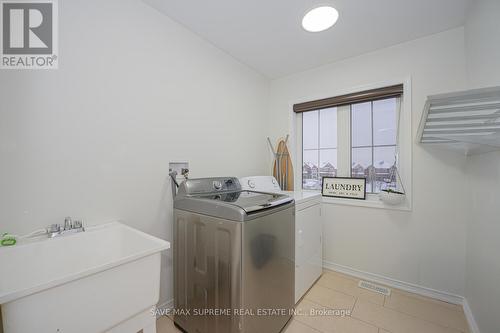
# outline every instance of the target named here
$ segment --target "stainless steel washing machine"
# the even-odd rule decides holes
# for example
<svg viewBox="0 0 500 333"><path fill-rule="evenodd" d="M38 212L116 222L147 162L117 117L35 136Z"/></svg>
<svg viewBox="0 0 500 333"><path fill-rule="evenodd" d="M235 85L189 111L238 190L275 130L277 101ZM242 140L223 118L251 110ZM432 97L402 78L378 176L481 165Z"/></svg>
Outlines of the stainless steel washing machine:
<svg viewBox="0 0 500 333"><path fill-rule="evenodd" d="M294 301L295 213L293 199L285 195L242 190L237 177L192 179L183 182L174 201L174 272L175 324L187 333L279 333L291 317Z"/></svg>

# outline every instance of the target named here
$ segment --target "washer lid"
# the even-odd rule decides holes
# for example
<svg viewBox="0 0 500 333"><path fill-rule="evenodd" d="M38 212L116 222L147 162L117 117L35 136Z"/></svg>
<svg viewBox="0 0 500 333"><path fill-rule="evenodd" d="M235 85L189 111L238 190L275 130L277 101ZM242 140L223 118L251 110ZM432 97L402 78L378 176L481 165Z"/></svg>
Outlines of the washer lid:
<svg viewBox="0 0 500 333"><path fill-rule="evenodd" d="M276 210L284 209L294 204L294 199L284 194L276 194L244 190L242 191L241 186L237 178L231 177L218 177L216 178L211 178L189 179L180 184L178 192L174 199L174 208L177 209L220 218L236 221L245 221L269 214Z"/></svg>
<svg viewBox="0 0 500 333"><path fill-rule="evenodd" d="M280 194L275 194L247 191L235 191L229 192L181 196L177 196L174 201L174 208L181 210L224 219L229 220L242 222L270 214L278 210L285 209L289 207L293 207L294 199L288 196Z"/></svg>
<svg viewBox="0 0 500 333"><path fill-rule="evenodd" d="M207 200L212 200L216 202L223 202L242 208L247 213L249 213L266 209L287 203L293 201L293 198L286 195L249 191L239 191L235 192L218 193L207 195L192 196L192 197Z"/></svg>

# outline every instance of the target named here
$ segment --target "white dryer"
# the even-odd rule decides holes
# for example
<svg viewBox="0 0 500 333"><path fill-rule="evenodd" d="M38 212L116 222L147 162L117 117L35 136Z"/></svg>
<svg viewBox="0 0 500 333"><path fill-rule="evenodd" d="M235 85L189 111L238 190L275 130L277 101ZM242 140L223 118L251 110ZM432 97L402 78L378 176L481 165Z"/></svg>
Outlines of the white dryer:
<svg viewBox="0 0 500 333"><path fill-rule="evenodd" d="M276 179L272 176L253 176L249 177L244 177L239 179L242 189L274 193L283 193L294 198L296 204L295 209L296 213L295 220L295 302L298 302L321 275L323 271L323 227L321 215L321 193L316 191L282 191Z"/></svg>

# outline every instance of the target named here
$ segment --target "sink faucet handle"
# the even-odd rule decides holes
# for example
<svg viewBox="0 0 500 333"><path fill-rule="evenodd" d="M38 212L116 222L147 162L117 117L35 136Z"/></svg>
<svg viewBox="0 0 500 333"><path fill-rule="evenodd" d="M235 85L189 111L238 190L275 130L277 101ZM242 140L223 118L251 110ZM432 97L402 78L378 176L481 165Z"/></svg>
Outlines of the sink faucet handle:
<svg viewBox="0 0 500 333"><path fill-rule="evenodd" d="M51 233L56 233L60 231L61 227L59 224L51 224L48 229L48 232Z"/></svg>
<svg viewBox="0 0 500 333"><path fill-rule="evenodd" d="M69 230L73 228L73 225L71 217L69 217L69 216L65 218L64 223L64 230Z"/></svg>

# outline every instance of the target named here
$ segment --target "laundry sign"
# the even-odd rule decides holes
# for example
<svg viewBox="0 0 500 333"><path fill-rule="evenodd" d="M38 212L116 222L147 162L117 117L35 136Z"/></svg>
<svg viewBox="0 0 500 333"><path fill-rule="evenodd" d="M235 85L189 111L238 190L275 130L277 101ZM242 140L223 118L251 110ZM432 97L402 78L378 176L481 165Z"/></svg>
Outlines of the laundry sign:
<svg viewBox="0 0 500 333"><path fill-rule="evenodd" d="M351 199L366 200L366 179L364 178L331 177L323 177L322 194L324 196L329 197L346 198Z"/></svg>

